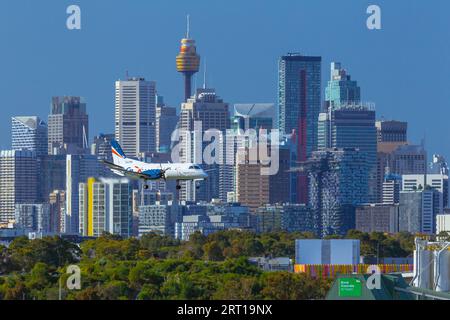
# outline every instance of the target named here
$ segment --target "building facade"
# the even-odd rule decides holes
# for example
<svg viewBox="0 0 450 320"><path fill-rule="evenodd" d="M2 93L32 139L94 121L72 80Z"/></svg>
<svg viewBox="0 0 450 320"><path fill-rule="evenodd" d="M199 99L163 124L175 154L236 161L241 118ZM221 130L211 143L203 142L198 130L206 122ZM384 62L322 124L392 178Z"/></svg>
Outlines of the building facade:
<svg viewBox="0 0 450 320"><path fill-rule="evenodd" d="M360 88L357 83L357 81L351 80L351 76L347 72L346 70L342 68L341 63L337 62L331 62L331 70L330 79L326 88L325 95L326 108L338 108L344 105L358 105L361 101L361 92Z"/></svg>
<svg viewBox="0 0 450 320"><path fill-rule="evenodd" d="M182 211L180 207L170 201L169 203L165 204L161 204L158 202L152 205L145 205L139 207L139 226L138 233L140 237L148 233L155 233L160 235L169 236L173 238L175 237L175 224L182 221Z"/></svg>
<svg viewBox="0 0 450 320"><path fill-rule="evenodd" d="M128 179L101 179L97 181L93 178L89 178L86 183L79 183L79 205L80 211L79 230L80 234L84 236L99 237L105 232L112 234L119 235L125 238L130 237L132 232L132 189Z"/></svg>
<svg viewBox="0 0 450 320"><path fill-rule="evenodd" d="M367 156L367 160L369 173L369 181L370 185L369 192L369 198L370 202L376 202L376 184L377 136L375 124L375 111L369 107L361 105L342 105L339 107L330 107L328 113L321 113L319 119L319 135L318 150L325 150L331 148L357 148Z"/></svg>
<svg viewBox="0 0 450 320"><path fill-rule="evenodd" d="M318 236L325 237L331 235L344 235L350 230L355 228L355 206L361 204L368 203L369 175L369 168L367 158L367 154L354 148L347 148L345 149L331 149L314 152L307 166L310 182L310 205L313 212L312 217L313 230Z"/></svg>
<svg viewBox="0 0 450 320"><path fill-rule="evenodd" d="M18 116L16 117L12 117L12 128L11 132L12 144L12 150L29 150L35 152L36 156L40 156L48 154L48 148L47 135L48 131L46 123L36 116L24 116L20 117Z"/></svg>
<svg viewBox="0 0 450 320"><path fill-rule="evenodd" d="M24 229L29 232L36 232L45 235L51 233L50 222L50 204L16 204L15 211L15 225L16 227Z"/></svg>
<svg viewBox="0 0 450 320"><path fill-rule="evenodd" d="M293 53L280 57L278 67L278 127L281 133L289 134L294 133L296 137L297 155L296 161L306 161L313 151L317 150L317 140L318 128L317 121L321 108L321 57L305 56ZM308 180L305 174L299 173L296 177L297 181L296 185L297 203L307 203L308 197Z"/></svg>
<svg viewBox="0 0 450 320"><path fill-rule="evenodd" d="M426 189L413 191L402 191L400 194L399 231L406 231L412 233L435 234L436 230L436 216L443 213L443 208L442 193L436 190L430 188Z"/></svg>
<svg viewBox="0 0 450 320"><path fill-rule="evenodd" d="M115 138L120 143L123 150L127 156L134 157L139 157L139 154L145 152L156 152L156 134L155 129L156 105L156 84L152 81L147 81L143 78L130 78L124 81L116 81L115 86Z"/></svg>
<svg viewBox="0 0 450 320"><path fill-rule="evenodd" d="M48 118L48 154L84 154L88 152L89 124L89 120L84 99L80 97L68 96L52 98L51 112Z"/></svg>
<svg viewBox="0 0 450 320"><path fill-rule="evenodd" d="M165 153L170 152L171 148L172 141L171 140L172 134L176 128L179 118L177 114L176 108L165 105L162 96L157 96L156 115L155 129L156 131L156 148L157 152Z"/></svg>
<svg viewBox="0 0 450 320"><path fill-rule="evenodd" d="M376 232L389 233L393 234L399 232L399 205L392 204L371 204L367 205L359 206L356 209L356 215L355 219L356 225L356 230L368 233Z"/></svg>
<svg viewBox="0 0 450 320"><path fill-rule="evenodd" d="M65 208L66 214L64 221L65 225L64 228L64 232L68 234L79 234L79 183L85 182L90 177L99 178L105 167L98 161L97 156L91 155L67 155L65 160L66 166L65 188L66 194L66 204Z"/></svg>
<svg viewBox="0 0 450 320"><path fill-rule="evenodd" d="M211 158L212 163L206 163L206 159L203 159L205 149L212 141L213 137L220 136L224 137L226 134L226 130L230 128L230 122L229 105L220 98L213 89L202 88L197 90L195 95L182 104L179 123L178 127L179 131L179 162L202 164L203 169L208 170L209 179L198 185L191 181L183 182L180 194L180 199L187 201L210 201L214 198L219 198L219 177L220 165L218 160L223 156L223 148L219 147ZM210 136L210 142L204 142L206 135ZM212 161L213 159L217 159L217 161Z"/></svg>
<svg viewBox="0 0 450 320"><path fill-rule="evenodd" d="M12 150L10 151L0 151L0 223L7 223L15 219L15 208L16 204L29 203L36 203L38 200L38 177L39 173L36 156L33 151L23 150Z"/></svg>

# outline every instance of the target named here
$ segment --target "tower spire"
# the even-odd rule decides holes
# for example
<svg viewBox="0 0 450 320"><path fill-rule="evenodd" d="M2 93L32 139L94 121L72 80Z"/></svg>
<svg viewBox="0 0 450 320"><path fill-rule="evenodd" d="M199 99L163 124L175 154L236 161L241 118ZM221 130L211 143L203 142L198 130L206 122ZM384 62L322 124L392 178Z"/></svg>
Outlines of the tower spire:
<svg viewBox="0 0 450 320"><path fill-rule="evenodd" d="M185 83L185 102L191 97L191 84L192 76L199 71L200 61L200 56L196 53L196 49L195 40L190 38L190 17L191 16L187 15L187 23L186 38L181 39L181 46L180 51L176 58L177 71L184 75Z"/></svg>
<svg viewBox="0 0 450 320"><path fill-rule="evenodd" d="M190 16L191 15L187 14L187 28L186 35L186 39L189 39L190 33Z"/></svg>

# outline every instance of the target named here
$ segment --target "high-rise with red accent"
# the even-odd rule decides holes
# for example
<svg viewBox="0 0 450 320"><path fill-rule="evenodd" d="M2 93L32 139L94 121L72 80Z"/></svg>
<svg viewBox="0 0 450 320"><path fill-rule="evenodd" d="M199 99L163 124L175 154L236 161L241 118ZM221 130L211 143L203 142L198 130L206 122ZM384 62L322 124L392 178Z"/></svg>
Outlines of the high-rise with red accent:
<svg viewBox="0 0 450 320"><path fill-rule="evenodd" d="M317 148L318 118L321 108L321 57L315 56L306 56L296 53L290 53L279 58L279 90L278 94L279 108L278 112L279 128L281 133L291 134L295 134L297 146L297 153L296 158L297 162L306 161ZM308 178L306 173L298 173L292 176L291 183L291 200L300 203L308 203Z"/></svg>

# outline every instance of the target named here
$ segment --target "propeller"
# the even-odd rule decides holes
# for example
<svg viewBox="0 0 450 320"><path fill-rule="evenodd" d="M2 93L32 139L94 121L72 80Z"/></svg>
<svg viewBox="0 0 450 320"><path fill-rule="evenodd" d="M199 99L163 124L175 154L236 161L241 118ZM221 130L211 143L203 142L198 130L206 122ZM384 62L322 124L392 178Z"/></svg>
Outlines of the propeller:
<svg viewBox="0 0 450 320"><path fill-rule="evenodd" d="M169 167L165 169L163 169L162 164L160 164L161 170L160 168L162 177L166 182L166 174L165 176L166 171L170 170L170 167Z"/></svg>

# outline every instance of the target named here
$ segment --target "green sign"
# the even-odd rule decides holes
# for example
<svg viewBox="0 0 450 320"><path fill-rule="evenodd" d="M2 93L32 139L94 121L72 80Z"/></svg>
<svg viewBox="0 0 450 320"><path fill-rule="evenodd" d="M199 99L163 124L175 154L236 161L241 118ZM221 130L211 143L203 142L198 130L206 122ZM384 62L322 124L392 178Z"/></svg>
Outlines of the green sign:
<svg viewBox="0 0 450 320"><path fill-rule="evenodd" d="M353 278L343 278L339 279L339 297L361 297L362 293L362 287L361 280Z"/></svg>

